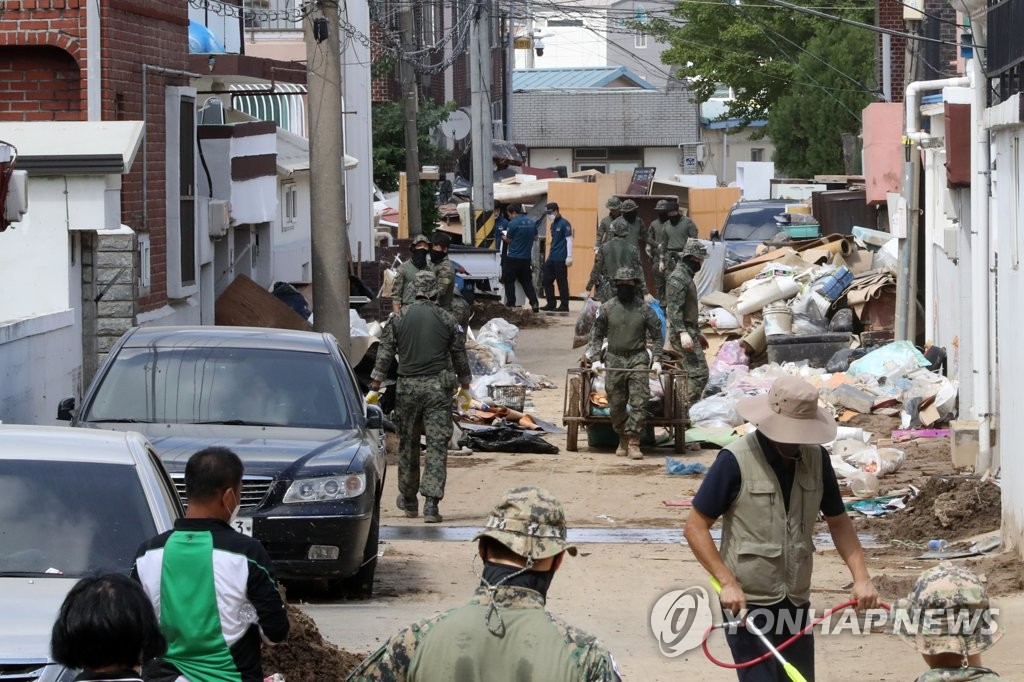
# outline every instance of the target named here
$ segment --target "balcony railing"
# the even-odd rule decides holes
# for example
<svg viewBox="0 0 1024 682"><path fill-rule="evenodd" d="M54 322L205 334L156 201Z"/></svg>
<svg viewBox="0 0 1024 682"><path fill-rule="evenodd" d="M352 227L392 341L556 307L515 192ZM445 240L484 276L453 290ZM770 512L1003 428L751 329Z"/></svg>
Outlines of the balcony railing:
<svg viewBox="0 0 1024 682"><path fill-rule="evenodd" d="M296 15L302 4L302 0L244 0L244 5L246 12L244 19L245 30L276 31L302 31L302 23L296 19Z"/></svg>

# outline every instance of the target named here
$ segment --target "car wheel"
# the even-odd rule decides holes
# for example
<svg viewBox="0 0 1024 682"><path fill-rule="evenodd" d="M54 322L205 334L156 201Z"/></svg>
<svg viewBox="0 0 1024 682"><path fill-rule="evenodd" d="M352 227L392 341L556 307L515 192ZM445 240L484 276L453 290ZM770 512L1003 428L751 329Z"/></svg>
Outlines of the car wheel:
<svg viewBox="0 0 1024 682"><path fill-rule="evenodd" d="M380 510L381 488L377 495L368 536L363 555L363 564L356 574L348 578L337 581L337 589L331 590L346 598L367 599L372 596L373 584L378 557L379 543Z"/></svg>

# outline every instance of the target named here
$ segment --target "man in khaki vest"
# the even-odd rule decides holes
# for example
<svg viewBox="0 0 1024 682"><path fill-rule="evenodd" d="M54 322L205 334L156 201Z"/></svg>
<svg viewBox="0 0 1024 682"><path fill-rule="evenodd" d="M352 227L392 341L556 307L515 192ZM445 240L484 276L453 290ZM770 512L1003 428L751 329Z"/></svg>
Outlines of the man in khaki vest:
<svg viewBox="0 0 1024 682"><path fill-rule="evenodd" d="M487 526L475 537L483 564L481 583L468 604L420 622L398 633L350 674L349 680L360 682L449 682L453 680L472 682L514 682L525 679L547 682L620 682L620 676L611 653L594 636L565 623L544 609L548 589L566 554L575 556L578 550L568 542L564 510L560 502L544 489L530 486L509 489L488 517Z"/></svg>
<svg viewBox="0 0 1024 682"><path fill-rule="evenodd" d="M698 561L721 585L720 599L723 609L737 615L747 610L747 620L760 630L771 624L766 635L776 647L808 624L814 547L813 538L818 512L822 512L835 545L854 578L852 593L859 610L877 607L879 597L867 571L863 551L844 506L828 453L819 445L834 440L837 430L835 420L818 406L818 390L796 377L777 378L767 395L742 400L735 406L739 415L756 425L758 429L721 452L694 497L684 534ZM759 639L745 628L738 628L726 636L736 663L752 660L767 651ZM809 632L782 653L809 681L814 679L813 638ZM765 662L737 671L741 682L775 682L789 679L780 664L770 657ZM719 517L723 518L721 549L716 548L709 530Z"/></svg>

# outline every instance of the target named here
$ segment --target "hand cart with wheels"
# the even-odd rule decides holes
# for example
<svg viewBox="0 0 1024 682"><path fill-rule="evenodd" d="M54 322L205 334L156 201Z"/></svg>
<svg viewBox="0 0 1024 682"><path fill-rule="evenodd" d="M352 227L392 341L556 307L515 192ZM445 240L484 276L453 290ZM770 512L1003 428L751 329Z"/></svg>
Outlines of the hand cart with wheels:
<svg viewBox="0 0 1024 682"><path fill-rule="evenodd" d="M601 424L612 425L610 416L591 415L590 404L591 386L599 373L622 371L650 373L645 369L620 370L604 368L597 370L590 368L572 368L567 371L562 423L567 429L567 449L574 452L578 450L579 427ZM673 432L675 452L681 454L686 450L685 433L689 425L686 397L687 375L684 371L673 369L664 369L659 376L664 389L661 415L649 415L646 421L647 426L668 428Z"/></svg>

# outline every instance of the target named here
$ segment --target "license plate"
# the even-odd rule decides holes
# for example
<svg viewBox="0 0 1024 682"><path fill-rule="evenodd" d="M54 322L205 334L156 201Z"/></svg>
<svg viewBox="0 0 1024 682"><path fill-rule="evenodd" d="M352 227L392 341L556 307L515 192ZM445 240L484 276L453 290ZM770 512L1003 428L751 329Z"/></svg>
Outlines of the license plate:
<svg viewBox="0 0 1024 682"><path fill-rule="evenodd" d="M251 537L253 536L253 519L250 517L236 517L231 523L232 527L237 531L244 535Z"/></svg>

